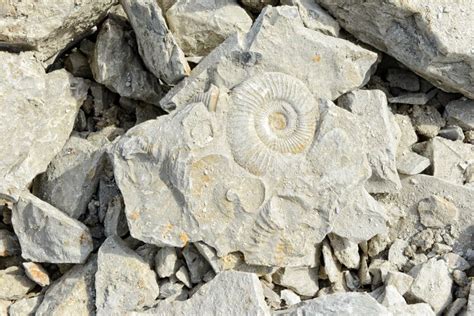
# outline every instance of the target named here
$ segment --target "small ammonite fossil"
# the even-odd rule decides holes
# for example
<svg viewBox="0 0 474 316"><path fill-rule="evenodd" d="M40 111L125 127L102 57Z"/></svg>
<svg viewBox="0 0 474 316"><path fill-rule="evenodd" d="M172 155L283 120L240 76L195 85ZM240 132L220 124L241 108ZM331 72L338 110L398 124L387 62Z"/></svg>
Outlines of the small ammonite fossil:
<svg viewBox="0 0 474 316"><path fill-rule="evenodd" d="M258 75L247 80L232 90L232 103L228 115L228 124L227 133L232 152L237 163L251 172L258 175L265 174L268 169L289 156L303 153L312 142L319 117L319 108L318 103L305 84L296 78L282 73L270 72Z"/></svg>

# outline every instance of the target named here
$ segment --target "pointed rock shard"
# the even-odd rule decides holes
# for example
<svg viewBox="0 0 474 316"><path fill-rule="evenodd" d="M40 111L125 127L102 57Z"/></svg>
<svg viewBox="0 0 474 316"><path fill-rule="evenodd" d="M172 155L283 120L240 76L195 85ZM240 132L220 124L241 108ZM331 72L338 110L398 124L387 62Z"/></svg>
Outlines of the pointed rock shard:
<svg viewBox="0 0 474 316"><path fill-rule="evenodd" d="M91 235L88 228L80 222L68 216L61 211L34 196L30 193L25 191L21 195L18 202L14 205L12 215L12 224L21 246L23 258L37 262L60 263L84 263L93 248Z"/></svg>
<svg viewBox="0 0 474 316"><path fill-rule="evenodd" d="M125 11L137 37L138 49L140 55L147 68L154 74L156 78L163 80L167 84L174 84L189 74L191 70L186 60L183 52L177 43L173 35L168 28L161 9L156 0L121 0L121 4Z"/></svg>

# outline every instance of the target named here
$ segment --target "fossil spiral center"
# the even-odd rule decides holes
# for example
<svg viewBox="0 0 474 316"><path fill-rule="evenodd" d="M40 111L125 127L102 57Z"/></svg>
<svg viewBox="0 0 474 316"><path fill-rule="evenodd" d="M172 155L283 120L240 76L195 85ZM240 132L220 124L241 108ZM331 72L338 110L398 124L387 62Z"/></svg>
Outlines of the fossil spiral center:
<svg viewBox="0 0 474 316"><path fill-rule="evenodd" d="M284 113L278 112L274 112L269 115L268 119L270 127L274 130L278 130L279 131L283 130L287 127L288 123L288 119Z"/></svg>

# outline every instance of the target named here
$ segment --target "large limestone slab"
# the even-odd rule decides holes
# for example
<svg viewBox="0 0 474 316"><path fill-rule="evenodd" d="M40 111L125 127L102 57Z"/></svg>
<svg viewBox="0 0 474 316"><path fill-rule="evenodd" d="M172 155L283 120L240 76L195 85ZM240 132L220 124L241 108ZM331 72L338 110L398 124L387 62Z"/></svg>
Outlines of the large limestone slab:
<svg viewBox="0 0 474 316"><path fill-rule="evenodd" d="M138 49L140 55L147 68L158 78L169 84L174 84L186 76L190 73L190 68L186 60L183 52L176 42L175 38L168 28L160 7L156 0L121 0L121 4L125 11L137 37ZM186 21L186 25L191 24L190 21Z"/></svg>
<svg viewBox="0 0 474 316"><path fill-rule="evenodd" d="M70 44L75 42L83 36L88 34L95 25L106 16L108 9L118 0L87 0L81 1L69 0L49 1L43 0L34 2L28 1L3 1L0 7L0 47L16 50L36 50L35 55L46 64L52 63L57 54Z"/></svg>
<svg viewBox="0 0 474 316"><path fill-rule="evenodd" d="M18 202L14 205L12 213L12 224L20 244L23 258L36 262L61 263L84 263L93 248L91 235L88 228L80 222L68 216L61 211L34 196L28 192L23 192L20 197Z"/></svg>
<svg viewBox="0 0 474 316"><path fill-rule="evenodd" d="M0 51L0 118L3 123L0 126L0 187L0 197L17 197L14 189L24 189L37 174L45 171L49 163L61 149L71 133L78 110L87 95L88 86L84 80L73 77L63 69L46 74L43 68L34 58L32 53L12 54Z"/></svg>
<svg viewBox="0 0 474 316"><path fill-rule="evenodd" d="M210 110L201 102L189 104L167 116L145 122L133 128L116 143L113 150L114 172L117 183L124 197L127 218L132 236L148 243L178 247L200 240L217 250L218 257L237 251L242 251L248 264L279 266L312 266L316 265L315 246L331 231L342 237L358 242L385 231L385 211L365 190L364 185L370 174L363 135L357 127L357 118L351 113L328 102L321 102L314 98L304 83L296 78L282 73L263 73L249 79L228 93L221 93L216 104Z"/></svg>
<svg viewBox="0 0 474 316"><path fill-rule="evenodd" d="M167 111L185 105L195 98L212 84L219 88L231 89L250 77L263 72L279 72L294 76L304 82L315 96L332 100L349 91L362 86L368 81L377 61L377 54L353 44L348 41L323 34L305 27L296 7L281 6L279 7L266 7L257 19L250 30L245 36L237 34L229 38L206 57L200 63L191 73L189 78L174 88L160 101L160 105Z"/></svg>
<svg viewBox="0 0 474 316"><path fill-rule="evenodd" d="M377 0L362 1L340 0L318 0L317 2L329 10L338 20L343 27L359 39L391 55L411 69L437 86L447 91L458 91L469 97L474 98L474 52L471 45L474 40L474 34L471 23L474 19L474 2L468 1L461 1L441 0L434 2L429 2L422 0L400 1L390 1L382 4Z"/></svg>

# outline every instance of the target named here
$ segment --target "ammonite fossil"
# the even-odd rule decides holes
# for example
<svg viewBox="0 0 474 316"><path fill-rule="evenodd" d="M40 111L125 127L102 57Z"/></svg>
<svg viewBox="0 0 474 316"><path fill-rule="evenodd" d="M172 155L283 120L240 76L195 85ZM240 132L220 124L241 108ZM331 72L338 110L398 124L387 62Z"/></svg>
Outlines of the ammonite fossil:
<svg viewBox="0 0 474 316"><path fill-rule="evenodd" d="M319 117L319 108L318 103L304 83L294 77L282 73L271 72L251 77L232 91L232 104L228 114L228 124L227 133L233 155L237 163L251 172L258 175L265 174L267 170L286 157L303 153L312 142Z"/></svg>

